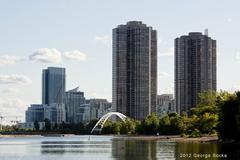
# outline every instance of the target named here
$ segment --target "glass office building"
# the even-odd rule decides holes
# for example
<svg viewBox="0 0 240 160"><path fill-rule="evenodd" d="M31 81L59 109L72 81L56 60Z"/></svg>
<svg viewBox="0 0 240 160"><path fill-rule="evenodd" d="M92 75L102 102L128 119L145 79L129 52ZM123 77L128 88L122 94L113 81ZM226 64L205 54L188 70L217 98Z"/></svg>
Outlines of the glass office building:
<svg viewBox="0 0 240 160"><path fill-rule="evenodd" d="M48 69L44 69L42 75L42 103L45 104L49 105L52 103L64 103L65 84L65 68L48 67Z"/></svg>

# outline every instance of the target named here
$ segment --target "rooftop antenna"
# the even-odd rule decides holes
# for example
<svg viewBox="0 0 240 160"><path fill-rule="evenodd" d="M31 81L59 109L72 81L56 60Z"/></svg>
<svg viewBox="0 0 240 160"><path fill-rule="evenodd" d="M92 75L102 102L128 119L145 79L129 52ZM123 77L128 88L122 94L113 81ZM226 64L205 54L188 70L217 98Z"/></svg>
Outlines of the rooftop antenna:
<svg viewBox="0 0 240 160"><path fill-rule="evenodd" d="M205 29L204 31L204 35L208 36L208 29Z"/></svg>

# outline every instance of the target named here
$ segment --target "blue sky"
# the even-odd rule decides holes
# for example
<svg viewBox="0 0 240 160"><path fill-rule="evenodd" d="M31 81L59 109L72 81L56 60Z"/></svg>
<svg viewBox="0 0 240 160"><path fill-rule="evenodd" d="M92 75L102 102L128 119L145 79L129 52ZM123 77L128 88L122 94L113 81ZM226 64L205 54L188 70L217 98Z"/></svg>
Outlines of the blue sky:
<svg viewBox="0 0 240 160"><path fill-rule="evenodd" d="M123 0L119 1L113 0L43 0L39 1L23 0L12 0L10 1L0 1L0 112L7 117L5 121L12 119L16 115L21 116L20 119L24 119L24 112L29 104L34 103L41 103L41 77L42 69L52 66L66 67L67 77L67 90L79 86L82 91L84 91L87 98L106 98L111 102L111 89L112 55L111 39L112 29L120 24L124 24L128 21L135 20L140 20L158 31L158 93L169 93L173 92L174 61L173 52L173 39L192 31L198 31L203 32L204 28L209 28L209 36L217 40L218 65L217 68L217 83L218 89L233 91L240 88L240 76L237 71L240 66L240 48L239 44L240 26L240 16L239 9L240 3L236 0L203 0L199 1L187 0L170 0L166 1L160 0Z"/></svg>

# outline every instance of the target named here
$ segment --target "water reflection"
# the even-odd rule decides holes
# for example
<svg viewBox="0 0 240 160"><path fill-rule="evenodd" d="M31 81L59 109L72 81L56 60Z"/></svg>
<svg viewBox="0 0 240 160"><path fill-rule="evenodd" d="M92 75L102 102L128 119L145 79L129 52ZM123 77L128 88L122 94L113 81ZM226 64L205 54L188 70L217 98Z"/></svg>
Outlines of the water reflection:
<svg viewBox="0 0 240 160"><path fill-rule="evenodd" d="M157 143L156 141L136 140L127 140L117 139L112 141L112 157L118 159L134 160L135 159L139 160L144 159L144 160L149 159L156 159L156 149Z"/></svg>
<svg viewBox="0 0 240 160"><path fill-rule="evenodd" d="M134 160L134 159L138 160L145 159L143 160L150 159L148 160L157 159L166 159L171 160L175 159L180 160L186 160L184 159L190 160L195 159L193 160L204 159L219 160L223 159L228 160L240 160L240 144L221 144L214 142L200 143L202 142L177 142L179 143L174 142L164 141L142 140L131 140L117 139L112 141L112 157L116 159L125 159Z"/></svg>
<svg viewBox="0 0 240 160"><path fill-rule="evenodd" d="M88 141L42 141L41 144L41 153L44 154L59 154L70 153L74 154L91 153L108 153L111 147L111 141L96 141L90 140Z"/></svg>
<svg viewBox="0 0 240 160"><path fill-rule="evenodd" d="M175 154L176 159L210 159L217 160L218 158L212 155L214 154L218 154L219 152L219 146L215 143L200 143L196 142L194 143L190 142L186 143L187 142L183 143L176 143L176 156Z"/></svg>
<svg viewBox="0 0 240 160"><path fill-rule="evenodd" d="M38 160L43 159L54 160L59 159L57 160L94 159L105 159L147 160L164 159L171 160L175 159L179 160L206 159L214 159L212 160L222 159L229 160L240 159L240 144L221 144L212 142L206 143L199 143L183 142L179 143L167 141L133 139L105 136L93 136L89 141L87 136L70 136L72 137L56 138L48 138L44 137L32 138L16 138L0 139L0 160L31 160L33 159ZM221 157L213 157L213 154L220 156ZM226 159L220 155L227 155Z"/></svg>
<svg viewBox="0 0 240 160"><path fill-rule="evenodd" d="M214 160L223 159L227 160L229 159L231 160L240 159L240 145L238 144L221 144L214 142L211 143L209 142L205 143L176 143L176 159L209 159Z"/></svg>

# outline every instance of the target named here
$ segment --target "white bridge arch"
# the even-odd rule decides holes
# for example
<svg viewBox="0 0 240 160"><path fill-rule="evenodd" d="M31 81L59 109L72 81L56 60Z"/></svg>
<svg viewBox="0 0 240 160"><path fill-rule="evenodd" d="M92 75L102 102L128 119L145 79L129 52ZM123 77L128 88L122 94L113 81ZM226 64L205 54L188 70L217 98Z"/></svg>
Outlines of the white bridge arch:
<svg viewBox="0 0 240 160"><path fill-rule="evenodd" d="M97 123L95 125L91 131L90 134L94 131L96 127L100 126L100 130L101 130L106 121L113 115L115 115L121 119L122 121L126 121L125 120L127 117L123 114L119 112L110 112L101 117Z"/></svg>

